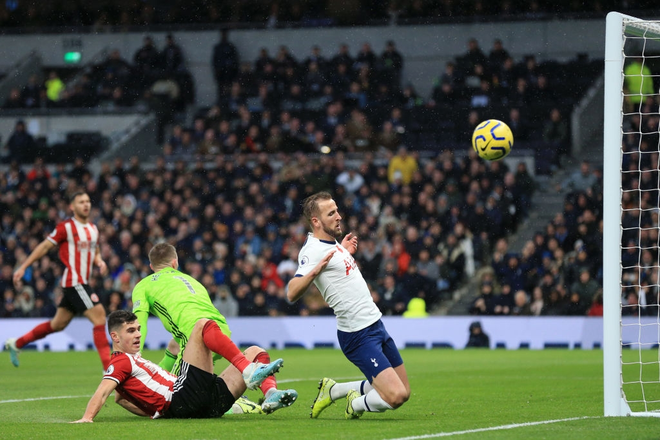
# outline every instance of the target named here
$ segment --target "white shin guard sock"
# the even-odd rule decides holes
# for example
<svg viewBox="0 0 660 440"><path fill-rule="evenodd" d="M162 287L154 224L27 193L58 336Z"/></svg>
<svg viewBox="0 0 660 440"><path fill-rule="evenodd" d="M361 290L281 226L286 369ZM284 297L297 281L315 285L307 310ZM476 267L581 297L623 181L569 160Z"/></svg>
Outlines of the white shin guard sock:
<svg viewBox="0 0 660 440"><path fill-rule="evenodd" d="M386 403L374 388L365 395L352 401L352 406L355 411L360 412L364 411L371 412L382 412L389 409L389 410L393 409L387 402Z"/></svg>
<svg viewBox="0 0 660 440"><path fill-rule="evenodd" d="M374 388L371 385L366 379L362 381L358 381L342 383L337 383L331 388L330 395L333 401L346 397L346 396L350 390L356 390L362 395L366 394Z"/></svg>

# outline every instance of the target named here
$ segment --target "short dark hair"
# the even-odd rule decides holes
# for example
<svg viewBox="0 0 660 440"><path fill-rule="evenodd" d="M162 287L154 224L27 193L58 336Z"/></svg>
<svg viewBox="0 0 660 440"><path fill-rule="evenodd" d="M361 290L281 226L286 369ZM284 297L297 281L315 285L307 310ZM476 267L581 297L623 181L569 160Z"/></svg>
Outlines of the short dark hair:
<svg viewBox="0 0 660 440"><path fill-rule="evenodd" d="M69 203L73 203L78 196L86 195L87 193L84 191L75 191L69 198Z"/></svg>
<svg viewBox="0 0 660 440"><path fill-rule="evenodd" d="M138 320L137 316L133 313L129 311L125 310L118 310L109 314L107 319L108 331L110 332L115 331L124 324L127 323L134 322Z"/></svg>
<svg viewBox="0 0 660 440"><path fill-rule="evenodd" d="M303 215L310 225L311 227L311 219L319 214L318 202L320 201L333 199L330 193L323 191L321 191L306 198L303 202Z"/></svg>

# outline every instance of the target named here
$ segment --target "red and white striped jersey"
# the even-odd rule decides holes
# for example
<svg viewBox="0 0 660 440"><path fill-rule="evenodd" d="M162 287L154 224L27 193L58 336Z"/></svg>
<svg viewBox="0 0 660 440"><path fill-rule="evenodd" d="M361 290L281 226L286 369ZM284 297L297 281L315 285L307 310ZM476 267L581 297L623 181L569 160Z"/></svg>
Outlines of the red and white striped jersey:
<svg viewBox="0 0 660 440"><path fill-rule="evenodd" d="M141 357L140 353L132 354L120 352L114 352L110 363L104 374L104 379L112 380L118 383L117 389L123 397L130 401L154 418L160 417L169 408L172 399L174 382L178 378L154 363Z"/></svg>
<svg viewBox="0 0 660 440"><path fill-rule="evenodd" d="M88 284L90 278L97 246L99 234L97 227L91 223L84 224L78 221L74 217L57 225L55 230L46 238L54 244L59 245L59 253L60 259L66 267L63 274L61 284L62 287L71 287L82 284Z"/></svg>

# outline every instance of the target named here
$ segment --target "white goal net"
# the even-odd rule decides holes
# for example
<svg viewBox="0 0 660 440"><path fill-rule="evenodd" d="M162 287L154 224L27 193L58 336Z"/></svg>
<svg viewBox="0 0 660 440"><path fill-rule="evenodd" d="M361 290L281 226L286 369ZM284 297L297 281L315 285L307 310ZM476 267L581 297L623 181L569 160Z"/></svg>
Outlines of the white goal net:
<svg viewBox="0 0 660 440"><path fill-rule="evenodd" d="M660 204L660 20L643 20L611 12L607 19L605 65L604 164L604 390L605 416L660 416L660 350L659 260L660 238L659 230Z"/></svg>

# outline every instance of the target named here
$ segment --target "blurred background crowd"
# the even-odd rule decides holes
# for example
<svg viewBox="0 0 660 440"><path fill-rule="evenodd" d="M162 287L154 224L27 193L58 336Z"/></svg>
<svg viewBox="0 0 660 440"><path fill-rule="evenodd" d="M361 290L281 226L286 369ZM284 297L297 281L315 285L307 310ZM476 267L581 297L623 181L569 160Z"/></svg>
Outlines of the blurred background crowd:
<svg viewBox="0 0 660 440"><path fill-rule="evenodd" d="M287 304L284 288L297 269L297 256L308 231L301 217L301 200L319 190L331 191L344 218L344 229L358 234L361 244L356 259L378 305L385 314L402 315L413 298L422 298L431 313L476 278L476 288L466 313L481 315L602 315L602 169L586 160L555 189L565 195L564 206L543 229L535 232L521 249L510 249L509 240L534 211L540 192L534 176L551 175L571 163L568 115L602 69L602 60L539 61L532 55L513 60L499 38L483 49L475 38L466 38L466 50L442 66L430 96L419 96L414 83L402 83L401 74L406 58L393 40L376 49L368 41L341 45L334 54L324 54L312 43L308 54L292 54L285 45L272 55L264 48L257 59L242 61L226 28L208 50L218 91L215 106L194 106L194 83L173 31L161 43L146 35L143 46L134 55L112 50L105 60L84 70L75 83L67 86L66 73L52 69L26 79L2 105L7 110L43 108L144 107L158 113L161 151L152 161L119 158L90 166L90 158L46 154L19 119L5 146L0 183L0 317L51 317L62 295L58 283L63 268L53 253L27 270L23 286L12 286L11 272L68 213L66 195L82 189L90 195L93 207L91 219L101 231L100 251L111 272L106 278L95 275L90 283L109 311L131 307L131 291L136 282L150 273L146 255L153 244L166 240L178 248L182 269L205 284L215 305L226 316L320 315L332 313L317 293L296 305ZM21 27L70 25L119 26L255 23L273 27L294 21L298 26L363 24L375 20L408 20L471 16L536 18L558 13L601 14L620 2L601 0L555 4L549 2L421 1L407 2L186 2L98 2L93 9L84 2L53 2L43 7L27 2L7 2L0 10L0 25ZM624 293L625 313L657 314L658 213L643 208L657 205L657 140L638 134L657 127L657 118L627 118L625 200L628 208L624 222L646 226L640 236L624 233L630 256L623 259L628 285ZM473 128L484 118L499 117L511 127L517 144L532 148L536 168L530 171L526 162L485 162L467 149ZM179 116L188 105L195 108L192 119ZM641 200L633 188L649 188ZM628 0L629 10L645 6ZM646 105L657 108L658 102L651 96ZM637 247L646 249L638 262Z"/></svg>

